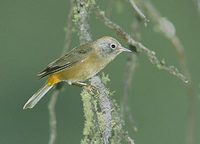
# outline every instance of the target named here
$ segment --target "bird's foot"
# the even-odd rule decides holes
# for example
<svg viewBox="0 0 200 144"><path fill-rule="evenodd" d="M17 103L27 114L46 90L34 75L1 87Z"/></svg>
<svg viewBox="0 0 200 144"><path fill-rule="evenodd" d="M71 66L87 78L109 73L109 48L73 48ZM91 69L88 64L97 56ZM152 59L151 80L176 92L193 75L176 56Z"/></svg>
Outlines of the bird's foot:
<svg viewBox="0 0 200 144"><path fill-rule="evenodd" d="M91 93L93 95L97 94L98 96L99 92L98 89L93 85L89 84L85 86L84 85L84 89Z"/></svg>
<svg viewBox="0 0 200 144"><path fill-rule="evenodd" d="M98 95L99 93L98 89L93 85L81 82L76 82L71 84L81 87L82 87L87 91L93 95L96 95L94 94Z"/></svg>

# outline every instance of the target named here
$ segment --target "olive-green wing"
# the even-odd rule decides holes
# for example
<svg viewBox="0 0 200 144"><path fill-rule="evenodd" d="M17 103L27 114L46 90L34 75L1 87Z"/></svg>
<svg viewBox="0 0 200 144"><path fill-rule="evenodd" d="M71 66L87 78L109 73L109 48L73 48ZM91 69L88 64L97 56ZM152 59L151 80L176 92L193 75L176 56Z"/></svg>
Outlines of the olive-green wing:
<svg viewBox="0 0 200 144"><path fill-rule="evenodd" d="M81 62L91 53L93 49L92 48L89 44L84 44L86 45L83 45L79 47L73 49L69 52L63 56L54 61L47 66L48 67L43 70L43 71L38 74L39 78L40 76L41 78L53 73L58 72L71 67L72 66L76 63Z"/></svg>

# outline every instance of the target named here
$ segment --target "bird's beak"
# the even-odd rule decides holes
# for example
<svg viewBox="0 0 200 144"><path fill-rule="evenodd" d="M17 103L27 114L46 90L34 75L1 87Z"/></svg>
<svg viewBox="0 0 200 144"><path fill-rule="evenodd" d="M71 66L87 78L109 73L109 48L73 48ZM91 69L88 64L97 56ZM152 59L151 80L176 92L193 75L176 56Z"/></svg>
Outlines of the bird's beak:
<svg viewBox="0 0 200 144"><path fill-rule="evenodd" d="M132 51L128 49L121 46L119 48L120 51L131 52L132 52Z"/></svg>

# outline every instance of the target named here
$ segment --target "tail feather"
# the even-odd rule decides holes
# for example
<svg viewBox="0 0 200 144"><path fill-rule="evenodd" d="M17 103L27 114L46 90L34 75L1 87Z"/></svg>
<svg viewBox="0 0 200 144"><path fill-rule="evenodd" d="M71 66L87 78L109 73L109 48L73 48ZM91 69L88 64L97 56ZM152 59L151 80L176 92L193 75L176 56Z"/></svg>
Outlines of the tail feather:
<svg viewBox="0 0 200 144"><path fill-rule="evenodd" d="M40 101L40 99L54 86L52 85L48 86L50 85L46 85L44 86L37 91L25 104L23 108L23 109L32 108Z"/></svg>

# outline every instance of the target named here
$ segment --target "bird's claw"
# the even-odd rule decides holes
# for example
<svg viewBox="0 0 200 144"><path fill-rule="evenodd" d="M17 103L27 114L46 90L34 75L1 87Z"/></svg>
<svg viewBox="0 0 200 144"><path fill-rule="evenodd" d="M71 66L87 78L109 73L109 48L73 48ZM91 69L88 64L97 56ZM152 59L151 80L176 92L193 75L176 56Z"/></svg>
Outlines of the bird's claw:
<svg viewBox="0 0 200 144"><path fill-rule="evenodd" d="M93 85L89 84L89 85L84 86L84 90L85 89L93 95L96 94L98 95L99 93L98 89Z"/></svg>

